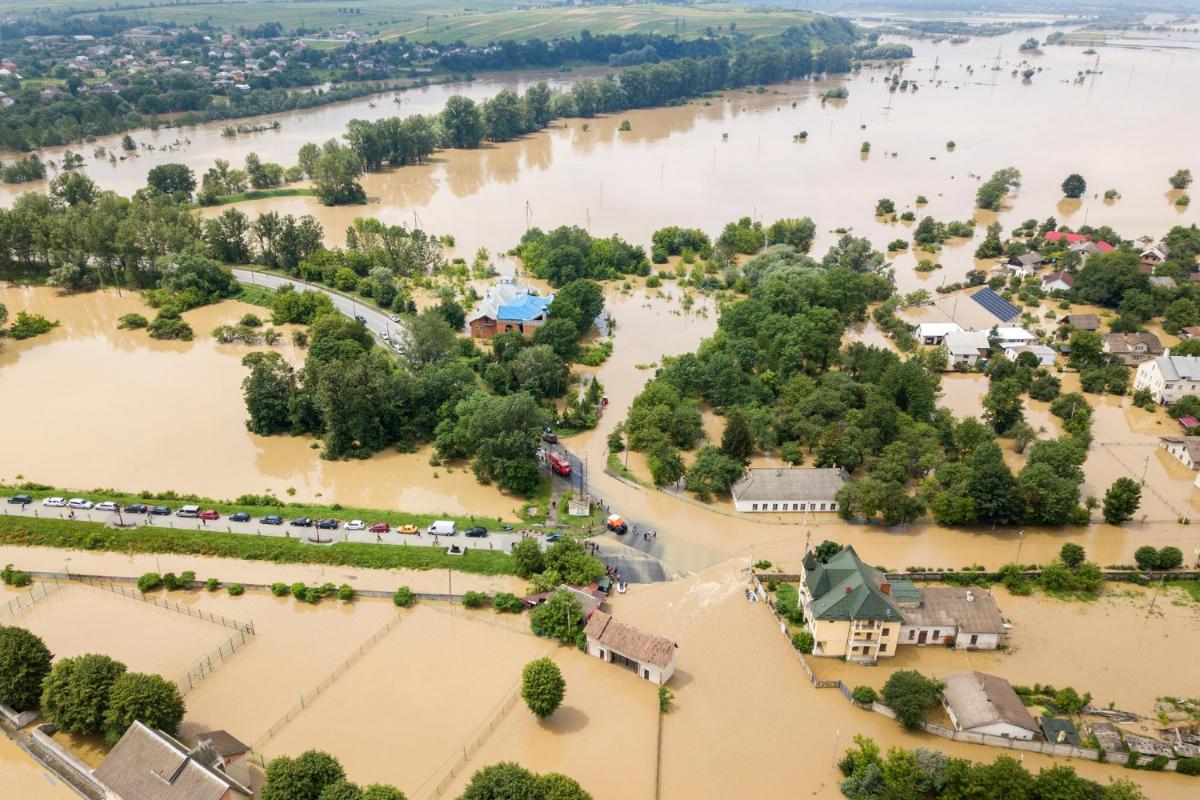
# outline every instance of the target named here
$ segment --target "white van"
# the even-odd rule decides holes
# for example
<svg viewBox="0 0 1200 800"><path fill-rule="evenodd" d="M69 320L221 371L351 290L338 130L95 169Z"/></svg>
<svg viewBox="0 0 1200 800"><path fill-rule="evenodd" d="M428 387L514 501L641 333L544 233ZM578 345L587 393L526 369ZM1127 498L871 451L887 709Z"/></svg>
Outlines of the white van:
<svg viewBox="0 0 1200 800"><path fill-rule="evenodd" d="M183 505L176 514L178 517L189 518L197 518L200 513L200 506L196 505Z"/></svg>
<svg viewBox="0 0 1200 800"><path fill-rule="evenodd" d="M457 533L454 521L444 520L433 521L426 531L427 534L441 536L453 536Z"/></svg>

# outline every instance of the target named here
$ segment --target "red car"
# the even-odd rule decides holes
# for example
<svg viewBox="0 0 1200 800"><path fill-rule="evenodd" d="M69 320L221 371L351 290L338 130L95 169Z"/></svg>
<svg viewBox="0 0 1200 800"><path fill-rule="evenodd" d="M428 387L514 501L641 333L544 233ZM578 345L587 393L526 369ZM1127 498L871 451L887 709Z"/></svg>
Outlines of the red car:
<svg viewBox="0 0 1200 800"><path fill-rule="evenodd" d="M210 509L201 512L198 516L200 519L207 520L216 520L220 519L220 514L214 510Z"/></svg>
<svg viewBox="0 0 1200 800"><path fill-rule="evenodd" d="M390 531L390 527L388 523L381 523L383 522L374 524L369 527L369 532L382 533Z"/></svg>

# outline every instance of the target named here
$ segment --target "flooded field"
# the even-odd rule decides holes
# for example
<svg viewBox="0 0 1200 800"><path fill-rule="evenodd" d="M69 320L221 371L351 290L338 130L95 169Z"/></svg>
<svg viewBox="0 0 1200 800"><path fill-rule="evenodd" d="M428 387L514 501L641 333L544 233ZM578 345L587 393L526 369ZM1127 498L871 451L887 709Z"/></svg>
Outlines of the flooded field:
<svg viewBox="0 0 1200 800"><path fill-rule="evenodd" d="M131 671L157 673L171 680L178 680L201 658L230 635L230 628L170 611L98 588L80 585L68 585L45 597L19 616L4 623L26 628L41 636L57 659L91 653L102 653L124 663ZM146 647L148 641L155 642L153 647Z"/></svg>

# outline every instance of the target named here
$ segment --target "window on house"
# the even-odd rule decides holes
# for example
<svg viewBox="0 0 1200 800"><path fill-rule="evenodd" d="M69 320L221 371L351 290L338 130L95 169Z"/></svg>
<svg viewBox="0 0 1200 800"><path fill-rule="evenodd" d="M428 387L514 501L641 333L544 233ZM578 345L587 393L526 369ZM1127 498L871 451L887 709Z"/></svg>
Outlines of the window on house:
<svg viewBox="0 0 1200 800"><path fill-rule="evenodd" d="M916 631L914 630L910 630L909 633L909 638L908 636L909 641L913 641L915 639L916 635Z"/></svg>
<svg viewBox="0 0 1200 800"><path fill-rule="evenodd" d="M937 639L939 638L940 631L936 629L935 629L932 634L932 638L936 640Z"/></svg>
<svg viewBox="0 0 1200 800"><path fill-rule="evenodd" d="M881 636L885 637L889 635L890 629L888 628L883 628L881 634Z"/></svg>
<svg viewBox="0 0 1200 800"><path fill-rule="evenodd" d="M879 646L879 652L882 653L887 651L887 644L882 642Z"/></svg>
<svg viewBox="0 0 1200 800"><path fill-rule="evenodd" d="M752 506L752 511L757 511L758 509L758 505L757 503L753 503Z"/></svg>
<svg viewBox="0 0 1200 800"><path fill-rule="evenodd" d="M978 640L978 635L977 635L972 634L970 640L970 644L973 645L977 644Z"/></svg>
<svg viewBox="0 0 1200 800"><path fill-rule="evenodd" d="M772 510L778 510L778 504L776 503L774 504L772 504Z"/></svg>
<svg viewBox="0 0 1200 800"><path fill-rule="evenodd" d="M795 503L793 503L792 510L794 511L798 510L799 506L799 504Z"/></svg>

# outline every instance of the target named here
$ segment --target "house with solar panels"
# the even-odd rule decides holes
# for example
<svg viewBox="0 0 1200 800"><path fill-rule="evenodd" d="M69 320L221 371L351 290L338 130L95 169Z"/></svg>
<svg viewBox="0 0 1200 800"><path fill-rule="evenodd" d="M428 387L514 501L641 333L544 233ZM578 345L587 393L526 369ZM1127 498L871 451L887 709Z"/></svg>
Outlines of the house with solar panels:
<svg viewBox="0 0 1200 800"><path fill-rule="evenodd" d="M990 288L986 287L971 295L971 298L1001 322L1009 323L1017 319L1020 315L1020 310L1014 305L1006 300Z"/></svg>
<svg viewBox="0 0 1200 800"><path fill-rule="evenodd" d="M518 332L526 339L531 339L535 331L547 321L554 295L540 296L535 289L517 283L509 278L503 278L492 285L468 319L468 328L473 338L490 339L500 333Z"/></svg>

